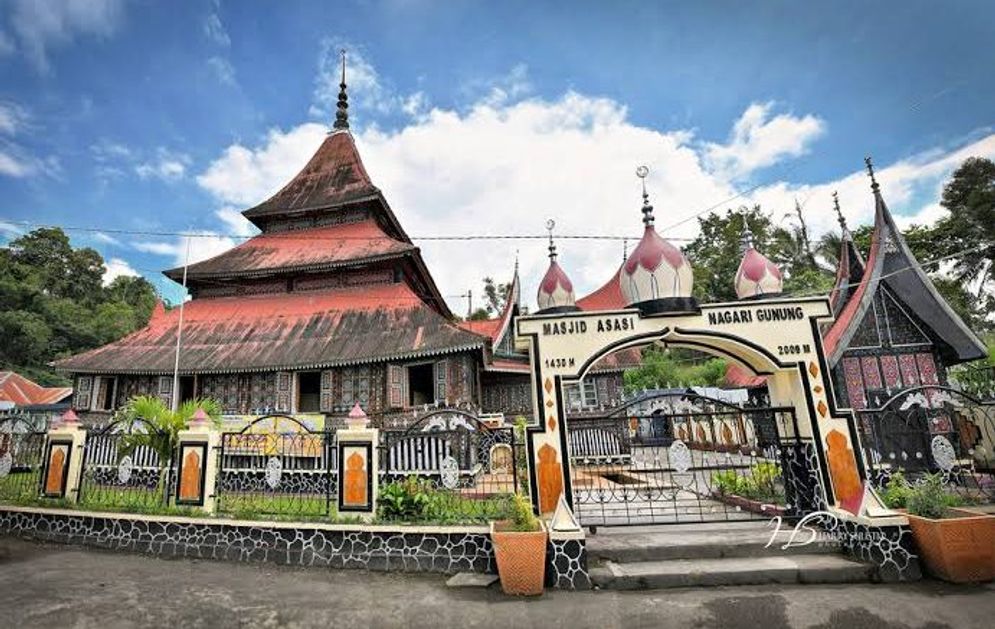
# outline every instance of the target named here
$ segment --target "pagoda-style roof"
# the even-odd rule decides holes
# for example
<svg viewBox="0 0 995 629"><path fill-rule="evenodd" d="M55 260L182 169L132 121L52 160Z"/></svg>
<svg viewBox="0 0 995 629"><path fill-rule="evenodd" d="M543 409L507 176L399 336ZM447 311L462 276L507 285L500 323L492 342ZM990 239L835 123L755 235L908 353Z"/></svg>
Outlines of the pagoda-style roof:
<svg viewBox="0 0 995 629"><path fill-rule="evenodd" d="M875 222L866 269L849 298L824 336L824 348L831 365L835 365L841 358L864 319L872 309L874 298L882 286L902 301L921 323L946 362L952 364L984 357L986 353L984 345L940 295L911 252L883 199L878 185L875 181L872 186L875 198Z"/></svg>
<svg viewBox="0 0 995 629"><path fill-rule="evenodd" d="M182 373L225 373L319 368L396 360L482 349L486 340L456 327L428 305L405 282L324 291L197 299L185 304L179 368ZM179 318L179 308L155 316L148 326L115 342L56 362L57 369L77 373L172 374Z"/></svg>
<svg viewBox="0 0 995 629"><path fill-rule="evenodd" d="M235 247L212 258L190 265L187 269L188 279L251 276L306 270L320 270L364 263L395 257L418 250L414 245L394 239L386 234L375 220L367 219L358 222L330 225L297 231L262 233ZM163 272L172 279L181 282L184 269L179 267Z"/></svg>
<svg viewBox="0 0 995 629"><path fill-rule="evenodd" d="M829 297L831 310L834 314L839 315L860 283L865 271L865 262L857 248L849 231L844 228L842 232L841 249L835 282Z"/></svg>
<svg viewBox="0 0 995 629"><path fill-rule="evenodd" d="M611 279L598 289L576 301L576 305L582 310L586 311L603 310L614 310L623 309L627 307L626 301L621 290L620 280L621 266L618 271L612 275Z"/></svg>

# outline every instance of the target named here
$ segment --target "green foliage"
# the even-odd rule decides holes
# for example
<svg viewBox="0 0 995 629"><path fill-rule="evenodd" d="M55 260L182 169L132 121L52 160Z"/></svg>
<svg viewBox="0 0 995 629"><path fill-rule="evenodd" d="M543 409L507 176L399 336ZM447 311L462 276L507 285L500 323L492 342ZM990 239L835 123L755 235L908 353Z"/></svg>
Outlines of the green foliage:
<svg viewBox="0 0 995 629"><path fill-rule="evenodd" d="M787 214L796 224L783 227L776 225L771 216L755 206L751 208L728 209L725 214L713 213L699 218L700 234L686 247L685 252L694 270L694 294L702 303L737 300L733 281L742 257L741 237L744 218L753 235L754 247L780 267L785 276L785 290L801 293L828 292L827 286L831 288L833 273L817 265L803 216L797 208Z"/></svg>
<svg viewBox="0 0 995 629"><path fill-rule="evenodd" d="M430 480L411 475L402 481L389 483L380 486L378 496L378 519L388 522L407 523L455 524L473 522L483 522L507 518L510 510L509 495L498 495L487 498L471 498L463 497L457 492L436 488Z"/></svg>
<svg viewBox="0 0 995 629"><path fill-rule="evenodd" d="M511 530L518 532L532 532L540 530L539 520L534 513L532 504L526 496L520 493L514 495L511 506L511 515L510 520Z"/></svg>
<svg viewBox="0 0 995 629"><path fill-rule="evenodd" d="M910 487L907 497L907 509L911 514L930 519L941 519L947 516L948 509L962 505L963 501L958 496L947 491L943 475L939 473L927 475Z"/></svg>
<svg viewBox="0 0 995 629"><path fill-rule="evenodd" d="M752 465L748 473L742 475L736 470L725 470L714 472L712 476L712 481L720 495L733 495L757 501L780 504L784 503L784 495L781 486L781 473L779 468L775 463L761 461Z"/></svg>
<svg viewBox="0 0 995 629"><path fill-rule="evenodd" d="M684 350L664 350L651 345L642 351L642 362L640 366L626 371L623 376L626 390L633 391L679 385L688 386L718 386L725 380L726 362L719 358L705 358L703 354Z"/></svg>
<svg viewBox="0 0 995 629"><path fill-rule="evenodd" d="M0 249L0 368L16 370L44 385L67 384L65 378L55 373L47 364L51 361L108 343L146 324L154 307L156 295L152 286L143 278L119 277L106 287L102 282L105 266L100 254L89 248L74 249L65 233L56 228L41 228L11 241L7 248Z"/></svg>
<svg viewBox="0 0 995 629"><path fill-rule="evenodd" d="M881 495L881 497L886 506L893 509L902 509L907 508L909 496L912 490L911 486L901 471L897 471L891 475Z"/></svg>
<svg viewBox="0 0 995 629"><path fill-rule="evenodd" d="M530 487L528 461L524 452L516 453L515 461L516 469L517 491L530 495ZM514 421L515 444L526 444L528 437L528 420L523 416L517 416Z"/></svg>

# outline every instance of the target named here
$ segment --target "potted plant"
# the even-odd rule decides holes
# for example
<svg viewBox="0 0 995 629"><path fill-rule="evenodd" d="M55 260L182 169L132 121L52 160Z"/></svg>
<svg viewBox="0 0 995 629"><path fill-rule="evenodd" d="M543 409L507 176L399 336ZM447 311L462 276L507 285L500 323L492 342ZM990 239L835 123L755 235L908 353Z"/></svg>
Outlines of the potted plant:
<svg viewBox="0 0 995 629"><path fill-rule="evenodd" d="M905 496L909 524L921 556L928 571L939 578L956 583L978 582L995 580L995 516L987 515L957 508L961 503L957 496L948 493L945 489L942 474L934 474L909 487Z"/></svg>
<svg viewBox="0 0 995 629"><path fill-rule="evenodd" d="M499 576L503 591L507 594L516 595L540 595L544 587L547 533L541 521L534 515L531 502L521 494L516 494L511 502L511 519L491 522L491 537L495 552Z"/></svg>

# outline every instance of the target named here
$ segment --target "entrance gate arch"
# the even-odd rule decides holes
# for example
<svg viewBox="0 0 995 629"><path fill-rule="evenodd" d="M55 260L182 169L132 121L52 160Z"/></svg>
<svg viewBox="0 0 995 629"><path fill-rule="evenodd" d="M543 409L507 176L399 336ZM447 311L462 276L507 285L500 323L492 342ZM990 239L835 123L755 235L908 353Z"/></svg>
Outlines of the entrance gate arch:
<svg viewBox="0 0 995 629"><path fill-rule="evenodd" d="M581 487L574 487L569 463L576 458L571 447L580 448L581 438L570 439L573 426L566 413L564 386L577 383L599 359L614 351L655 343L693 348L722 355L767 378L770 395L770 409L790 409L793 443L782 448L781 461L784 482L796 496L791 508L797 515L823 508L856 515L884 509L873 496L864 491L866 474L853 415L836 409L818 326L832 318L827 298L779 298L703 305L692 311L645 314L636 308L615 311L538 314L520 317L516 323L516 345L531 356L535 425L529 429L528 450L533 501L541 514L553 512L561 496L576 513L582 502Z"/></svg>

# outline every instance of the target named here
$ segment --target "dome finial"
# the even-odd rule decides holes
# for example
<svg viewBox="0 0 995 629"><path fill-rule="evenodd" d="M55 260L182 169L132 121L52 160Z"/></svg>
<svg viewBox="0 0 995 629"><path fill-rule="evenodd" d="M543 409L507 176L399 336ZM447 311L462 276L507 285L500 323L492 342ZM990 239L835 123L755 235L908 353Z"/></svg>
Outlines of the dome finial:
<svg viewBox="0 0 995 629"><path fill-rule="evenodd" d="M346 65L346 49L341 49L341 74L340 91L338 97L335 121L333 125L333 129L349 129L348 115L347 111L348 107L348 98L346 90L347 86L345 77Z"/></svg>
<svg viewBox="0 0 995 629"><path fill-rule="evenodd" d="M623 254L622 259L623 263L627 261L628 257L628 240L627 238L623 238Z"/></svg>
<svg viewBox="0 0 995 629"><path fill-rule="evenodd" d="M876 194L879 190L879 185L876 179L871 157L867 156L864 160L866 165L867 170L872 182L871 188Z"/></svg>
<svg viewBox="0 0 995 629"><path fill-rule="evenodd" d="M548 232L549 242L548 251L549 249L549 257L551 261L555 261L557 256L556 248L553 237L553 231L555 227L555 221L551 218L546 221L546 228Z"/></svg>
<svg viewBox="0 0 995 629"><path fill-rule="evenodd" d="M754 248L754 237L752 232L749 227L745 212L741 213L742 219L742 225L740 238L741 252L745 252L750 249Z"/></svg>
<svg viewBox="0 0 995 629"><path fill-rule="evenodd" d="M636 175L640 178L642 186L642 195L643 201L642 212L644 216L643 221L644 225L649 226L654 225L653 207L649 202L649 196L646 187L646 178L649 173L649 167L642 165L636 168Z"/></svg>

